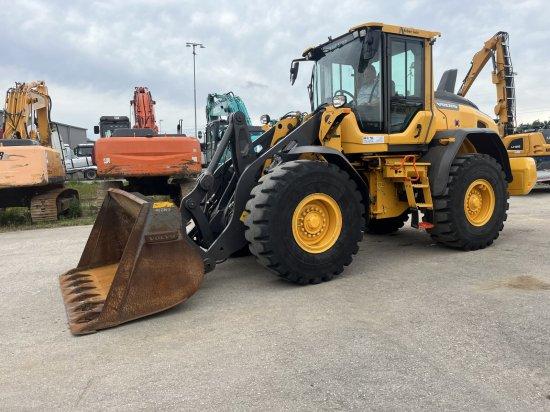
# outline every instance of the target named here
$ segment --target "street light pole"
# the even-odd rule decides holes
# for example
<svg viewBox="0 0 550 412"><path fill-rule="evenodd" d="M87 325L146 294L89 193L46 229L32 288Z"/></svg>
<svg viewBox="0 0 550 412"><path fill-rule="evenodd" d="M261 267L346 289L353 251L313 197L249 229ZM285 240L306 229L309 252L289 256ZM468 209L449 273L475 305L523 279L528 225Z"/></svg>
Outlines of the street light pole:
<svg viewBox="0 0 550 412"><path fill-rule="evenodd" d="M194 126L195 132L194 136L196 139L197 135L197 117L196 96L196 54L197 56L196 49L197 47L201 48L205 48L204 44L192 42L187 42L185 47L192 47L193 59L193 75L194 97Z"/></svg>

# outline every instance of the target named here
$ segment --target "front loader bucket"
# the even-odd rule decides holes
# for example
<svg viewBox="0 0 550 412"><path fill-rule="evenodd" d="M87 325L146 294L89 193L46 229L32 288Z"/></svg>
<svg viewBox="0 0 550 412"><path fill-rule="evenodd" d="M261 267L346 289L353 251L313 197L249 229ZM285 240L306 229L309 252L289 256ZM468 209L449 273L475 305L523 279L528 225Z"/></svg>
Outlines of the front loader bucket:
<svg viewBox="0 0 550 412"><path fill-rule="evenodd" d="M157 207L151 202L119 189L109 189L77 267L60 276L60 283L71 332L75 334L83 334L114 326L170 308L184 301L196 292L202 281L204 273L204 264L198 247L190 240L182 227L179 211L176 207Z"/></svg>

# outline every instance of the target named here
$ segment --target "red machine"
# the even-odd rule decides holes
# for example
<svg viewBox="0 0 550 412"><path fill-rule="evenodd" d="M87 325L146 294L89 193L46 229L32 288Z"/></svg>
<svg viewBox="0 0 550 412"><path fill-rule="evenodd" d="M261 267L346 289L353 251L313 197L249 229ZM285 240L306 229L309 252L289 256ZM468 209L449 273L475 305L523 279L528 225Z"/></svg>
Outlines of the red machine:
<svg viewBox="0 0 550 412"><path fill-rule="evenodd" d="M100 125L94 128L94 132L102 137L96 142L94 149L94 159L99 177L110 179L126 179L131 186L127 190L140 192L145 195L169 195L178 201L184 186L201 172L201 156L200 143L196 138L183 135L163 134L158 134L158 127L155 120L154 101L149 90L145 87L136 87L134 93L134 99L130 102L134 109L134 128L129 128L128 118L120 116L101 116Z"/></svg>
<svg viewBox="0 0 550 412"><path fill-rule="evenodd" d="M134 109L135 123L133 127L145 129L145 128L152 129L155 133L159 132L156 122L154 107L156 103L152 98L151 94L147 87L135 87L134 95L134 99L130 102Z"/></svg>

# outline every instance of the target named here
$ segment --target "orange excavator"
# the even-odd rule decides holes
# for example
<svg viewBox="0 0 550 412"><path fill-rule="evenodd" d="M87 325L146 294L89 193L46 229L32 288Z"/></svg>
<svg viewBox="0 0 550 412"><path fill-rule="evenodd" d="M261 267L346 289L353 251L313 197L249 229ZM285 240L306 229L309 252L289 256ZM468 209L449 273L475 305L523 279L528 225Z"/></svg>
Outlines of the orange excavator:
<svg viewBox="0 0 550 412"><path fill-rule="evenodd" d="M129 183L127 190L138 192L144 195L168 195L178 201L189 185L201 171L201 158L200 143L196 138L178 134L160 134L156 121L154 107L156 103L147 87L135 87L133 100L130 102L134 112L134 126L130 128L129 119L124 116L101 116L99 126L94 127L94 134L101 134L94 147L94 161L97 167L98 177L106 179L126 179Z"/></svg>
<svg viewBox="0 0 550 412"><path fill-rule="evenodd" d="M71 205L79 202L78 192L65 186L66 172L63 162L63 145L56 126L50 118L52 104L45 81L33 81L35 82L16 83L14 87L9 88L6 94L3 123L0 128L0 209L11 207L28 207L33 222L55 220L70 209Z"/></svg>

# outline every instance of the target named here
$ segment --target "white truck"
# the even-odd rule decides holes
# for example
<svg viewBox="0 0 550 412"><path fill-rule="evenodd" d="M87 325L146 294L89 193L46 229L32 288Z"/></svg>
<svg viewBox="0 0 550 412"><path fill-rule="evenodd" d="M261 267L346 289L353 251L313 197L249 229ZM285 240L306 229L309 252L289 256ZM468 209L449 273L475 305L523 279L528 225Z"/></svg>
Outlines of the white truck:
<svg viewBox="0 0 550 412"><path fill-rule="evenodd" d="M93 164L92 157L92 153L94 145L93 143L84 143L79 145L72 150L68 144L64 144L63 154L65 167L67 174L72 174L81 172L86 180L94 180L97 176L97 167Z"/></svg>

